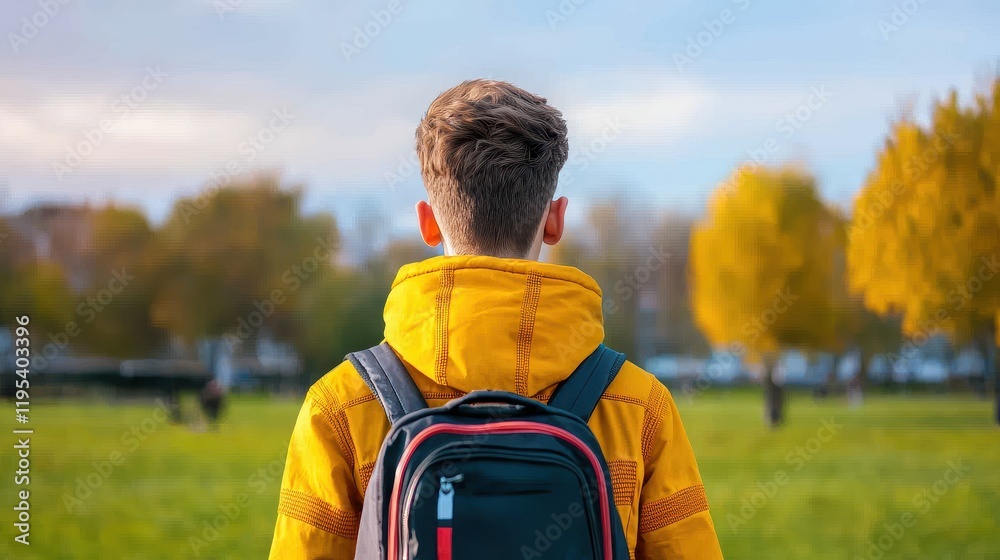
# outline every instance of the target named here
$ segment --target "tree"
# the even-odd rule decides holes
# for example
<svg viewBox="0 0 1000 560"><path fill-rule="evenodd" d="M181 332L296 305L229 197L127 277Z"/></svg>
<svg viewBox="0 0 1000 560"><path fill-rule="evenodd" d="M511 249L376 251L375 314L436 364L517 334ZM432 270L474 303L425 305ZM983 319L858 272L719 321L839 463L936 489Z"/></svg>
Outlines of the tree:
<svg viewBox="0 0 1000 560"><path fill-rule="evenodd" d="M834 269L831 286L833 296L834 336L830 345L825 349L837 355L853 350L858 352L859 366L854 381L860 391L867 383L867 363L874 354L896 352L901 344L900 324L898 316L889 316L883 317L873 313L865 307L861 297L851 291L848 286L847 271L847 254L848 230L851 222L838 210L836 216L836 232L839 237L836 252L834 256ZM836 381L838 358L829 372L828 385L832 386Z"/></svg>
<svg viewBox="0 0 1000 560"><path fill-rule="evenodd" d="M5 219L0 218L0 325L13 329L17 326L16 317L26 315L30 316L30 331L40 345L32 355L40 355L43 349L50 345L52 336L68 341L70 335L65 334L67 323L73 319L74 298L64 270L54 261L37 259L29 239Z"/></svg>
<svg viewBox="0 0 1000 560"><path fill-rule="evenodd" d="M383 310L392 282L401 266L420 261L435 255L437 251L416 240L392 239L377 253L368 258L360 270L337 267L319 276L316 282L304 289L296 310L296 322L305 326L298 342L304 359L308 382L313 381L340 363L348 352L355 351L375 345L383 338L384 329Z"/></svg>
<svg viewBox="0 0 1000 560"><path fill-rule="evenodd" d="M664 350L668 352L706 355L710 350L704 337L695 323L691 308L689 266L689 257L693 219L672 213L662 216L659 225L654 232L655 248L657 253L664 255L665 259L656 284L657 300L659 311L656 321L656 334L663 342Z"/></svg>
<svg viewBox="0 0 1000 560"><path fill-rule="evenodd" d="M348 352L360 350L378 344L383 337L384 323L382 314L390 281L383 278L376 279L371 276L348 269L330 270L319 276L315 282L303 289L295 313L296 323L302 326L301 334L296 342L303 359L307 382L311 383L340 363Z"/></svg>
<svg viewBox="0 0 1000 560"><path fill-rule="evenodd" d="M691 221L680 215L641 208L623 194L593 203L587 210L587 224L586 229L569 231L547 254L550 261L578 268L591 275L602 288L606 340L609 345L623 351L638 363L658 353L705 353L706 343L694 324L689 305L687 274L687 262ZM656 225L636 227L636 223Z"/></svg>
<svg viewBox="0 0 1000 560"><path fill-rule="evenodd" d="M49 260L28 262L14 269L9 277L0 281L0 311L4 312L5 324L12 329L17 325L14 318L24 315L30 316L30 331L40 345L34 356L44 355L46 360L61 353L77 331L77 327L67 327L69 323L74 320L73 311L76 301L62 268ZM50 355L50 348L57 352Z"/></svg>
<svg viewBox="0 0 1000 560"><path fill-rule="evenodd" d="M588 210L588 225L594 236L593 250L583 265L583 270L591 275L602 288L605 329L605 343L639 360L646 357L641 355L637 339L638 292L643 286L634 273L639 252L637 240L630 238L628 216L631 210L624 198L617 197L595 203Z"/></svg>
<svg viewBox="0 0 1000 560"><path fill-rule="evenodd" d="M602 289L605 339L606 344L624 353L639 363L645 356L640 353L637 321L639 317L638 294L640 290L654 287L652 275L637 278L636 271L642 261L642 247L649 241L637 239L635 228L629 228L628 216L633 216L634 209L624 197L618 196L595 202L587 210L586 227L566 233L561 241L549 250L548 258L551 262L575 267L591 276Z"/></svg>
<svg viewBox="0 0 1000 560"><path fill-rule="evenodd" d="M292 316L303 288L315 282L323 271L329 268L338 250L339 240L335 221L330 215L302 216L301 207L302 189L281 187L278 177L272 175L250 176L224 188L207 189L200 196L179 200L158 237L157 252L163 260L163 279L153 300L152 319L188 343L206 337L223 336L231 347L253 340L265 329L278 340L295 341L298 333Z"/></svg>
<svg viewBox="0 0 1000 560"><path fill-rule="evenodd" d="M20 285L19 278L23 267L34 261L34 256L28 239L5 219L0 216L0 325L14 328L17 324L14 318L28 312L22 306L22 302L15 299L14 288Z"/></svg>
<svg viewBox="0 0 1000 560"><path fill-rule="evenodd" d="M854 342L860 356L860 367L857 375L859 384L863 387L869 385L869 375L868 366L872 357L877 354L890 354L897 352L903 343L902 326L901 318L897 315L881 316L872 312L859 301L852 303L851 311L857 315L857 326L854 331Z"/></svg>
<svg viewBox="0 0 1000 560"><path fill-rule="evenodd" d="M764 364L763 384L765 388L766 422L772 427L782 422L782 385L775 380L774 369L780 350L790 347L809 349L825 348L834 342L836 323L831 285L834 280L834 257L842 238L836 231L836 218L820 199L812 177L798 169L743 168L713 194L706 216L695 226L691 241L692 306L696 322L710 343L717 346L726 345L733 354L760 361Z"/></svg>
<svg viewBox="0 0 1000 560"><path fill-rule="evenodd" d="M434 248L429 247L421 241L416 239L403 239L397 238L389 241L377 252L363 254L370 255L362 265L362 272L381 285L384 284L384 295L388 293L388 289L401 267L407 264L419 262L437 255L441 252L440 247Z"/></svg>
<svg viewBox="0 0 1000 560"><path fill-rule="evenodd" d="M149 357L165 340L165 331L155 327L150 314L152 299L161 280L164 261L155 254L155 232L141 210L110 205L96 211L92 219L91 241L86 256L90 263L91 274L84 292L88 294L111 295L109 304L84 308L83 320L93 319L81 333L81 344L90 352L122 358Z"/></svg>
<svg viewBox="0 0 1000 560"><path fill-rule="evenodd" d="M935 334L945 334L958 343L975 341L983 348L994 374L998 375L996 346L1000 343L1000 279L996 279L1000 252L1000 82L998 78L989 96L979 95L973 108L960 108L954 91L947 100L935 103L931 123L926 130L907 117L895 123L854 205L848 257L850 288L863 295L866 306L881 315L897 313L903 317L903 331L910 339L903 352L913 351ZM996 421L1000 424L1000 383L996 384Z"/></svg>

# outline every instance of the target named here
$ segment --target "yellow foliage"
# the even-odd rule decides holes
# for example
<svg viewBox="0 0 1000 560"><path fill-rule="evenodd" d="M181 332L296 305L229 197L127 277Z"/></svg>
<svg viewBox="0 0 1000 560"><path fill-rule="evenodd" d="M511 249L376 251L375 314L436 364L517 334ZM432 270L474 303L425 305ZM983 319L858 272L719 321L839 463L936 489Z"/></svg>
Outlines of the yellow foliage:
<svg viewBox="0 0 1000 560"><path fill-rule="evenodd" d="M1000 282L989 263L1000 256L1000 196L997 185L1000 169L1000 81L996 83L991 99L980 97L975 109L961 109L953 93L948 100L937 103L928 130L906 119L895 124L854 204L848 252L848 273L850 290L863 295L866 306L879 314L902 313L904 332L910 336L926 336L941 331L963 341L992 326L1000 309Z"/></svg>
<svg viewBox="0 0 1000 560"><path fill-rule="evenodd" d="M799 169L740 169L713 194L706 217L695 226L691 242L692 305L696 323L713 345L738 344L737 352L758 356L789 346L816 348L832 344L835 328L833 293L835 258L842 245L836 217L820 200L812 177Z"/></svg>

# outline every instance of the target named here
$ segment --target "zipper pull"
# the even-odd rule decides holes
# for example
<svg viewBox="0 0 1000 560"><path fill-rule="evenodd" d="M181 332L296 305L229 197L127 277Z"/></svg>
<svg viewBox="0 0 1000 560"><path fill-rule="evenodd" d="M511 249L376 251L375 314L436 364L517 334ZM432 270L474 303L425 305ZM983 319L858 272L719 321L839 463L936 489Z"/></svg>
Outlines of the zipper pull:
<svg viewBox="0 0 1000 560"><path fill-rule="evenodd" d="M454 484L464 480L464 475L458 474L451 477L440 477L440 482L437 506L437 518L439 521L446 520L450 521L453 517L454 499L455 492L454 489Z"/></svg>

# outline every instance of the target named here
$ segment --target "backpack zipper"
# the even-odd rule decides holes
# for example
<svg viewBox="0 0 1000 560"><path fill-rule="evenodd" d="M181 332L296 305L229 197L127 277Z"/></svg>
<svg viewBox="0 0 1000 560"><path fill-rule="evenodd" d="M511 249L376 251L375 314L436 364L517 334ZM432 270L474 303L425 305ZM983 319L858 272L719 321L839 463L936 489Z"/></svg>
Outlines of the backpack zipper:
<svg viewBox="0 0 1000 560"><path fill-rule="evenodd" d="M454 484L463 481L464 475L458 474L451 477L440 477L440 482L437 506L437 518L440 527L442 521L446 521L450 522L453 518L454 498L455 495Z"/></svg>
<svg viewBox="0 0 1000 560"><path fill-rule="evenodd" d="M461 473L450 477L440 477L440 481L437 505L437 554L438 560L452 560L452 526L455 492L454 484L460 482L465 478Z"/></svg>

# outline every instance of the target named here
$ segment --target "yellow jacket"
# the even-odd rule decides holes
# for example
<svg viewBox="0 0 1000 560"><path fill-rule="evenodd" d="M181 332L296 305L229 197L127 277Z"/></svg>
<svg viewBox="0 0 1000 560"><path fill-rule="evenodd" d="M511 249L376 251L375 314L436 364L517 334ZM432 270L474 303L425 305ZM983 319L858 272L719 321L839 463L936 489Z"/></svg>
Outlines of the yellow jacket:
<svg viewBox="0 0 1000 560"><path fill-rule="evenodd" d="M465 256L439 257L402 267L395 280L385 305L385 338L406 366L430 406L438 406L469 391L488 388L509 391L546 401L554 389L604 338L601 291L594 279L574 268L523 260ZM589 424L600 443L612 475L614 500L635 559L714 559L722 557L696 461L670 392L651 375L627 361L597 406ZM349 362L342 363L315 383L308 392L291 438L280 494L279 512L270 555L271 559L353 559L364 493L389 423L371 391Z"/></svg>

